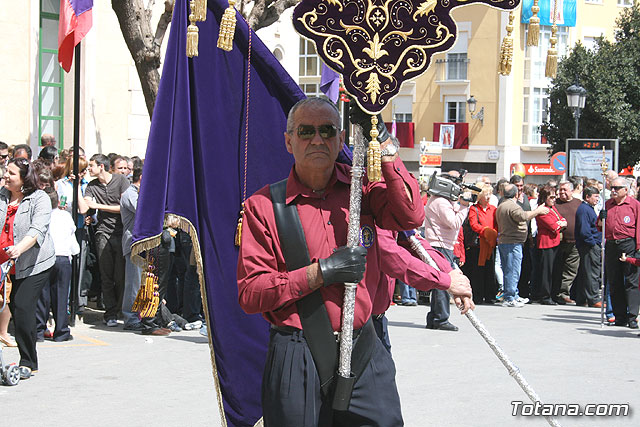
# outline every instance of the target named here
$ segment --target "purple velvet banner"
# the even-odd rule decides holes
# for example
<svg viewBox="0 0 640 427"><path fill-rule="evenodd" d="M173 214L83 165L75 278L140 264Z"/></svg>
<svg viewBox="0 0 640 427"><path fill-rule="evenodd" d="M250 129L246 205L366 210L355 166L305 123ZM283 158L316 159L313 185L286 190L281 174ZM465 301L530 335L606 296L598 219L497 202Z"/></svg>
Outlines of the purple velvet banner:
<svg viewBox="0 0 640 427"><path fill-rule="evenodd" d="M134 234L135 243L161 234L165 213L172 213L188 219L194 227L200 242L210 323L209 329L226 420L230 426L253 426L261 416L260 388L269 334L269 325L260 315L246 315L238 305L236 271L238 251L233 243L242 200L264 185L287 177L294 159L286 152L283 135L286 127L286 113L294 103L305 95L253 32L250 41L247 24L238 13L233 50L226 52L216 47L221 16L228 3L220 0L209 0L207 20L199 23L199 56L189 59L186 55L188 0L176 0L159 93L156 101L146 155ZM249 97L248 140L245 159L246 102ZM251 44L250 84L247 89L248 44ZM192 375L209 375L203 371Z"/></svg>

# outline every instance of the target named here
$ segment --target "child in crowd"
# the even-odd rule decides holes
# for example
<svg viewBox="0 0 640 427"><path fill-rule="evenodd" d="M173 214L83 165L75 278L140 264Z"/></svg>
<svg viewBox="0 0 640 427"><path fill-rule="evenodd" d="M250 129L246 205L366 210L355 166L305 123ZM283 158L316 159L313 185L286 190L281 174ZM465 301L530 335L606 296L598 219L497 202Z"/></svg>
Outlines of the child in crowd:
<svg viewBox="0 0 640 427"><path fill-rule="evenodd" d="M37 330L38 339L51 338L56 342L73 340L68 324L68 306L71 277L71 257L79 253L79 246L75 236L76 227L70 213L63 208L59 208L58 194L51 188L47 188L47 192L51 199L52 211L49 231L55 247L56 261L51 270L50 280L45 286L38 303L37 316L38 325ZM47 323L50 307L53 312L55 327L53 334L47 330Z"/></svg>

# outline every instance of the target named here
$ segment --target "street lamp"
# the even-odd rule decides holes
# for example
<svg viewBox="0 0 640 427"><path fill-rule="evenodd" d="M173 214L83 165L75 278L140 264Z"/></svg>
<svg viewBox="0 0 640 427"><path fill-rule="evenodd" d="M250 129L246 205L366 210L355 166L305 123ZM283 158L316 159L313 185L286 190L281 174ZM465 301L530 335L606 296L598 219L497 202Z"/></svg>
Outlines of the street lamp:
<svg viewBox="0 0 640 427"><path fill-rule="evenodd" d="M484 115L484 107L481 108L479 112L475 114L477 101L473 95L471 95L471 97L466 101L468 105L468 109L471 114L471 118L474 119L480 120L481 124L482 125L483 125Z"/></svg>
<svg viewBox="0 0 640 427"><path fill-rule="evenodd" d="M585 106L587 91L576 83L570 86L566 89L567 103L569 107L573 111L573 115L575 120L575 138L578 139L579 120L581 113Z"/></svg>

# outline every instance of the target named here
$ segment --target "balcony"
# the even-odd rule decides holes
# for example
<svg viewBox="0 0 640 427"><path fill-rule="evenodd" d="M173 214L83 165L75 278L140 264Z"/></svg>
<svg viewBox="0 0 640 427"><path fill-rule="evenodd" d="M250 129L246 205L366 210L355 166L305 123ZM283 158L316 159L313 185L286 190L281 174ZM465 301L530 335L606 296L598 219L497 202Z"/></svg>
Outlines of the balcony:
<svg viewBox="0 0 640 427"><path fill-rule="evenodd" d="M470 90L470 82L468 79L468 66L470 61L465 54L449 54L446 59L439 59L435 61L436 66L435 71L435 82L440 88L440 94L441 102L447 96L467 96Z"/></svg>

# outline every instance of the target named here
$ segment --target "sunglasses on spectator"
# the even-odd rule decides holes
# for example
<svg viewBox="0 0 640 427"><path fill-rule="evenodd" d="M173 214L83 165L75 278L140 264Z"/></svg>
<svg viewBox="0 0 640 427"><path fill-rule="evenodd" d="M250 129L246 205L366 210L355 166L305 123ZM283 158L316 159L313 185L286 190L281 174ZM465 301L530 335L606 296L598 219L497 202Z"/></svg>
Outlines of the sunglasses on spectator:
<svg viewBox="0 0 640 427"><path fill-rule="evenodd" d="M7 159L9 156L9 154L4 154L6 155L0 155L0 159Z"/></svg>
<svg viewBox="0 0 640 427"><path fill-rule="evenodd" d="M611 188L616 191L621 190L619 189L627 188L624 186L612 186Z"/></svg>
<svg viewBox="0 0 640 427"><path fill-rule="evenodd" d="M304 140L309 140L314 138L317 132L321 138L326 139L332 138L336 136L338 131L337 127L332 124L319 125L321 126L316 127L312 125L299 125L297 129L297 133L298 137Z"/></svg>

